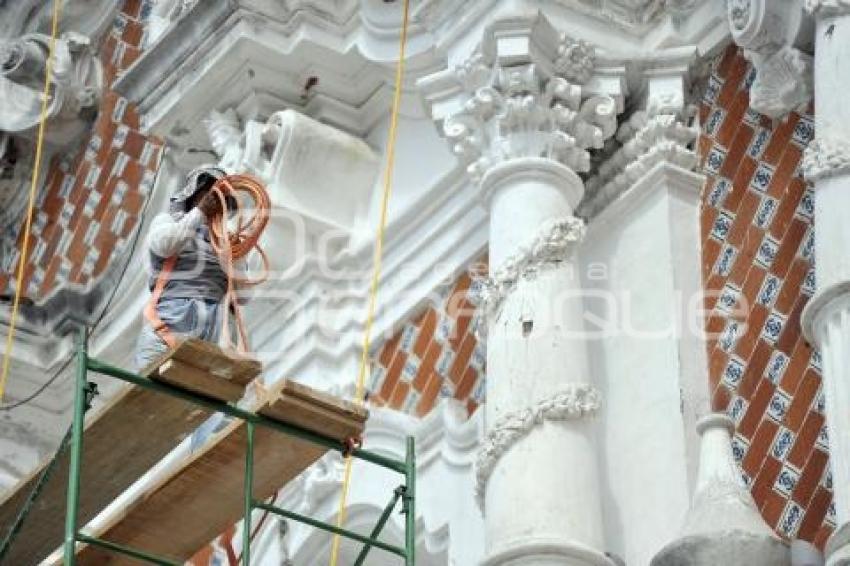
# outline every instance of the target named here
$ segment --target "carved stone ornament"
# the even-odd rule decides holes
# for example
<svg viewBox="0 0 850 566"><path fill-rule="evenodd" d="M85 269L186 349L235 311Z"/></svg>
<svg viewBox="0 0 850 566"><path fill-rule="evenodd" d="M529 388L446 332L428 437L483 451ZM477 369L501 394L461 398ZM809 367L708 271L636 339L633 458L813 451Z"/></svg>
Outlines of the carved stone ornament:
<svg viewBox="0 0 850 566"><path fill-rule="evenodd" d="M822 179L840 175L850 175L850 143L845 141L831 138L815 138L806 149L801 166L805 178L812 182Z"/></svg>
<svg viewBox="0 0 850 566"><path fill-rule="evenodd" d="M526 436L536 427L547 421L565 421L579 419L598 411L601 404L601 397L598 390L588 384L570 384L568 387L546 399L537 402L534 406L503 416L488 431L478 454L475 467L476 484L475 491L476 499L481 509L484 510L484 497L487 483L498 461L513 445Z"/></svg>
<svg viewBox="0 0 850 566"><path fill-rule="evenodd" d="M65 145L77 139L86 129L96 114L103 85L102 72L99 61L94 55L87 37L71 32L66 32L57 40L51 76L50 97L47 108L48 126L46 130L47 142L53 145ZM48 55L50 38L41 34L29 34L14 40L0 43L0 99L3 103L0 107L0 131L32 137L41 117L41 102Z"/></svg>
<svg viewBox="0 0 850 566"><path fill-rule="evenodd" d="M203 120L212 147L219 159L218 166L230 173L242 173L246 168L244 162L245 154L243 129L236 113L232 108L228 108L225 112L219 112L213 109L208 118Z"/></svg>
<svg viewBox="0 0 850 566"><path fill-rule="evenodd" d="M819 17L833 17L850 14L850 0L805 0L805 9L809 12Z"/></svg>
<svg viewBox="0 0 850 566"><path fill-rule="evenodd" d="M791 45L800 24L799 14L794 14L794 3L782 2L774 0L727 0L728 19L734 41L743 48L745 57L752 62L756 70L756 78L750 89L750 106L769 117L778 118L806 106L812 98L813 86L812 57Z"/></svg>
<svg viewBox="0 0 850 566"><path fill-rule="evenodd" d="M529 63L503 66L486 64L481 53L455 68L455 75L469 95L461 111L447 117L443 123L443 131L450 143L452 150L466 165L473 182L479 182L489 168L501 162L520 157L544 157L560 162L576 172L588 172L590 165L589 148L599 148L616 130L617 105L612 97L587 94L583 86L593 72L595 55L591 46L562 36L554 61L544 64Z"/></svg>
<svg viewBox="0 0 850 566"><path fill-rule="evenodd" d="M624 192L659 163L667 162L692 171L698 163L698 158L692 147L700 132L697 126L688 124L690 118L661 105L653 105L649 110L636 112L620 126L616 138L623 145L598 167L597 175L589 179L586 184L587 197L581 208L581 215L593 216Z"/></svg>
<svg viewBox="0 0 850 566"><path fill-rule="evenodd" d="M520 247L518 252L510 257L488 277L478 281L473 294L473 300L482 307L485 314L497 311L507 294L516 287L517 282L521 279L533 279L541 271L557 265L566 260L574 245L582 240L585 232L585 223L576 217L566 217L549 222L528 245Z"/></svg>

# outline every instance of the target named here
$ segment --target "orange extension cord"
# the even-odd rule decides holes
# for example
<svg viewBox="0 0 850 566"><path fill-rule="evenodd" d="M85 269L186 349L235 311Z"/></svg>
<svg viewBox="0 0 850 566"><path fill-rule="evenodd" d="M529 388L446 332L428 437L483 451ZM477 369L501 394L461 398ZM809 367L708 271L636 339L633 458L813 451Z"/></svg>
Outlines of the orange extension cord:
<svg viewBox="0 0 850 566"><path fill-rule="evenodd" d="M269 220L271 207L270 198L266 189L257 179L248 175L229 175L217 181L211 189L221 204L221 212L209 221L210 241L227 276L228 284L224 302L232 314L237 331L237 350L245 354L248 350L247 333L244 324L237 295L237 288L251 287L267 280L269 271L269 262L266 254L259 244L259 240ZM246 257L252 250L256 250L262 259L262 269L258 277L250 279L237 275L233 267L235 262ZM222 329L221 334L224 345L232 347L231 336L230 317L226 311L222 317ZM246 218L242 203L245 195L254 201L254 214ZM228 219L227 208L227 197L231 197L235 205L233 216ZM232 230L229 226L236 225Z"/></svg>

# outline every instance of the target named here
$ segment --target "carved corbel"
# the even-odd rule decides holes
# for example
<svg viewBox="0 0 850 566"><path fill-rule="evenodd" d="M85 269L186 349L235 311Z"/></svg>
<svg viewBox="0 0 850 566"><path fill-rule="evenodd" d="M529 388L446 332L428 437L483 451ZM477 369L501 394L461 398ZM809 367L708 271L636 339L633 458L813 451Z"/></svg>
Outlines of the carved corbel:
<svg viewBox="0 0 850 566"><path fill-rule="evenodd" d="M752 62L756 70L756 78L750 89L750 104L752 108L770 117L779 118L791 111L804 108L812 100L813 88L812 56L797 48L805 36L803 31L806 27L802 8L796 0L727 0L728 19L734 41L743 48L745 57Z"/></svg>

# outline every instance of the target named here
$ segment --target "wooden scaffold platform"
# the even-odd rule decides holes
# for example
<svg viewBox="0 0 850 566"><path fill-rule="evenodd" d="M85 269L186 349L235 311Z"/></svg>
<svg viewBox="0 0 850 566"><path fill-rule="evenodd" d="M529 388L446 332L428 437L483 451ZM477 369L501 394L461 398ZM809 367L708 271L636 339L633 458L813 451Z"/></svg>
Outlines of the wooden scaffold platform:
<svg viewBox="0 0 850 566"><path fill-rule="evenodd" d="M406 461L395 460L357 448L352 441L361 437L368 414L364 408L287 379L266 390L256 378L262 369L258 361L230 355L210 344L195 340L184 341L140 375L107 365L87 355L85 330L79 337L74 424L69 448L57 456L55 474L43 476L43 466L0 504L0 533L12 527L33 490L39 487L39 495L0 564L38 564L62 546L64 559L58 563L88 565L155 563L182 564L227 527L244 518L243 564L250 564L250 512L259 508L364 543L356 564L362 564L372 546L403 557L407 566L414 564L413 535L414 471L412 438L409 442ZM390 469L405 477L370 537L316 521L263 502L320 458L329 450L336 450ZM198 450L163 473L137 497L93 532L82 528L153 467L215 411L233 418ZM89 370L129 382L114 398L83 421ZM399 499L407 516L405 548L381 542L377 537ZM250 383L254 393L244 396ZM235 404L246 396L243 407Z"/></svg>

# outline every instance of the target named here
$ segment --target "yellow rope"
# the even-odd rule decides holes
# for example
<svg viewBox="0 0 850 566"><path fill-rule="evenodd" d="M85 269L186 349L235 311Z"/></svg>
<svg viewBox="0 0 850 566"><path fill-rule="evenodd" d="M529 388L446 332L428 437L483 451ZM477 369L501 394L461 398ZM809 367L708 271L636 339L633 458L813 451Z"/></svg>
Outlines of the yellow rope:
<svg viewBox="0 0 850 566"><path fill-rule="evenodd" d="M391 193L398 122L399 118L405 55L409 18L409 0L403 0L403 17L400 40L398 61L395 76L395 86L387 146L387 156L383 178L383 192L381 204L379 225L375 242L374 267L371 284L355 397L358 404L362 404L368 365L368 354L370 347L371 333L376 307L379 282L381 274L382 251L388 212L388 205ZM337 522L337 527L341 528L345 524L346 514L346 504L350 486L353 460L347 456ZM331 566L337 566L341 536L334 535L330 562Z"/></svg>
<svg viewBox="0 0 850 566"><path fill-rule="evenodd" d="M24 235L17 272L16 287L5 348L2 371L0 378L0 402L2 402L11 362L11 355L21 295L24 270L26 266L27 252L29 244L39 174L50 93L50 84L53 68L53 60L58 32L58 25L61 12L62 0L54 0L52 25L41 105L41 112L37 138L33 172L29 195L28 211L25 224Z"/></svg>

